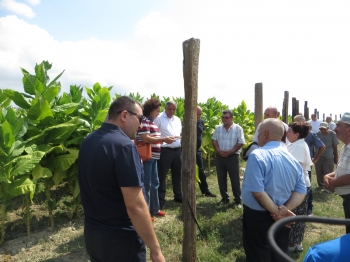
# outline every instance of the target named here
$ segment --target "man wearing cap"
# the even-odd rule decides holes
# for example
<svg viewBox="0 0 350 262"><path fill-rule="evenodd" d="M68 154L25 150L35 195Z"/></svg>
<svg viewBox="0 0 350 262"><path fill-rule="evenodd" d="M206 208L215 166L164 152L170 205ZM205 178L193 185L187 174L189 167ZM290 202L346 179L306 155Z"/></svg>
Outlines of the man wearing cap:
<svg viewBox="0 0 350 262"><path fill-rule="evenodd" d="M324 176L324 184L328 189L333 190L343 198L343 205L345 216L345 218L350 218L350 112L345 112L336 125L335 133L338 139L344 143L340 153L340 157L338 162L336 171L335 171ZM346 233L350 233L350 226L346 226Z"/></svg>
<svg viewBox="0 0 350 262"><path fill-rule="evenodd" d="M332 117L331 116L327 116L326 119L326 123L327 121L330 130L333 131L334 131L335 127L336 129L336 124L332 121Z"/></svg>
<svg viewBox="0 0 350 262"><path fill-rule="evenodd" d="M316 114L311 114L311 120L309 122L310 126L311 124L312 130L313 132L317 133L319 131L319 127L321 122L319 119L318 120Z"/></svg>
<svg viewBox="0 0 350 262"><path fill-rule="evenodd" d="M335 133L329 130L328 123L322 122L319 127L319 131L316 134L324 144L326 147L322 155L319 160L315 164L317 182L319 187L324 187L323 176L334 171L334 164L337 164L338 160L338 155L337 146L339 143ZM328 189L324 189L326 193L332 193Z"/></svg>

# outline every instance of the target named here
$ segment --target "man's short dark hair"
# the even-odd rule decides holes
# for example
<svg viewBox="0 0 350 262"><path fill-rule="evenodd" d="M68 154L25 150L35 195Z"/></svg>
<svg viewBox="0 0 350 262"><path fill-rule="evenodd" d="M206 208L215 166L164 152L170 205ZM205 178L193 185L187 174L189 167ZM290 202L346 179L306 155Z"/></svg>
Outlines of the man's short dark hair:
<svg viewBox="0 0 350 262"><path fill-rule="evenodd" d="M224 115L225 114L229 114L231 118L232 116L233 118L233 114L232 110L225 110L221 113Z"/></svg>
<svg viewBox="0 0 350 262"><path fill-rule="evenodd" d="M132 98L127 96L120 96L120 97L113 101L109 109L108 114L108 119L114 119L124 110L130 111L133 112L135 111L135 105L138 104L142 109L142 105L139 102Z"/></svg>

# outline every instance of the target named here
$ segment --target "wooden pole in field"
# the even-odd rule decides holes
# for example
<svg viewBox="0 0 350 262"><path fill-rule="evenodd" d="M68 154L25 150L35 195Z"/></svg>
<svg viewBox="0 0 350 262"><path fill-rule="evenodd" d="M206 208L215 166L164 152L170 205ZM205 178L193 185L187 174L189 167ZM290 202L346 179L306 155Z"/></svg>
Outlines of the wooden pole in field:
<svg viewBox="0 0 350 262"><path fill-rule="evenodd" d="M255 128L262 122L263 118L263 87L262 83L256 83L255 86L255 107L254 112L255 124Z"/></svg>
<svg viewBox="0 0 350 262"><path fill-rule="evenodd" d="M282 121L286 123L288 123L288 115L289 99L289 93L290 92L286 91L285 90L284 95L283 107L282 114Z"/></svg>
<svg viewBox="0 0 350 262"><path fill-rule="evenodd" d="M304 116L306 120L309 120L309 109L307 105L308 103L308 101L305 101L304 108Z"/></svg>
<svg viewBox="0 0 350 262"><path fill-rule="evenodd" d="M292 97L292 120L296 114L296 98L294 97Z"/></svg>
<svg viewBox="0 0 350 262"><path fill-rule="evenodd" d="M196 135L197 111L198 83L198 66L199 60L200 40L192 38L183 42L183 74L184 80L185 102L184 126L182 132L182 185L183 201L182 206L184 226L183 249L183 257L184 261L189 262L196 261L196 186L196 147L197 139Z"/></svg>

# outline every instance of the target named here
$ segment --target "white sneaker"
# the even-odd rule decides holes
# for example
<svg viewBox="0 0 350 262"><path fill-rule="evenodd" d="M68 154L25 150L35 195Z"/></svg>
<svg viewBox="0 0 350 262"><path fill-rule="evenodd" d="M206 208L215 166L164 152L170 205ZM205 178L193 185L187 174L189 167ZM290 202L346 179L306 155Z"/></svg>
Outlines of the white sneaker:
<svg viewBox="0 0 350 262"><path fill-rule="evenodd" d="M303 248L302 244L298 245L300 244L295 244L295 245L291 247L290 245L288 248L290 252L301 251L303 250Z"/></svg>

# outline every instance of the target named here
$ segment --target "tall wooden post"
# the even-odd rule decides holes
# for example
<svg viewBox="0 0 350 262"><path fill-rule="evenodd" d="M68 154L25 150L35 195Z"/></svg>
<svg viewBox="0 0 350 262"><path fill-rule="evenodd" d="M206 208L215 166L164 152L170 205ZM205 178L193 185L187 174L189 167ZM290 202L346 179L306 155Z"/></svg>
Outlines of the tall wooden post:
<svg viewBox="0 0 350 262"><path fill-rule="evenodd" d="M288 115L289 99L289 93L290 92L286 91L284 93L284 98L282 114L282 118L283 122L288 123Z"/></svg>
<svg viewBox="0 0 350 262"><path fill-rule="evenodd" d="M254 112L255 124L255 128L262 122L263 118L263 87L262 83L256 83L255 86L255 107Z"/></svg>
<svg viewBox="0 0 350 262"><path fill-rule="evenodd" d="M184 127L182 133L182 186L183 200L182 207L184 224L183 253L183 257L184 261L189 262L196 261L196 226L195 222L196 216L196 189L195 185L196 181L196 145L197 139L196 135L197 109L198 85L198 66L199 60L200 40L192 38L183 42L183 52L184 56L183 65L184 87L185 95L185 102Z"/></svg>
<svg viewBox="0 0 350 262"><path fill-rule="evenodd" d="M296 114L296 98L294 97L292 97L292 120Z"/></svg>
<svg viewBox="0 0 350 262"><path fill-rule="evenodd" d="M306 120L309 120L309 109L307 105L308 103L309 102L305 101L304 108L304 116Z"/></svg>

